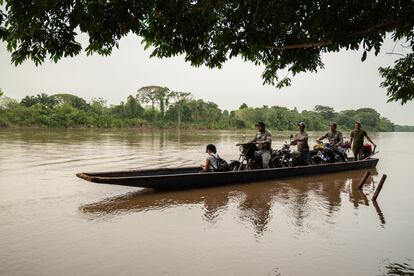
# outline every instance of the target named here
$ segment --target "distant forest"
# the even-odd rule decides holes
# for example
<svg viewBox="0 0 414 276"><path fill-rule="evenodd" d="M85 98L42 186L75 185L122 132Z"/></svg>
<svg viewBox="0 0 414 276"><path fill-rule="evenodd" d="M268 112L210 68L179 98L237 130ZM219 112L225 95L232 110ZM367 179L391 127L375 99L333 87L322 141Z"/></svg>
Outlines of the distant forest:
<svg viewBox="0 0 414 276"><path fill-rule="evenodd" d="M103 98L95 98L88 102L84 99L71 94L62 94L48 95L43 93L35 96L27 96L19 101L6 96L0 90L0 127L16 127L87 128L186 128L209 129L236 129L253 128L256 121L264 121L271 130L297 130L297 122L304 121L307 125L307 129L313 131L326 130L330 122L335 121L339 129L346 130L352 129L355 120L361 121L363 128L370 131L388 132L393 131L414 131L414 126L402 126L393 124L389 119L383 117L375 110L371 108L362 108L355 110L345 110L337 112L331 107L318 105L312 110L306 110L299 112L296 108L290 109L285 107L275 106L250 107L246 104L242 104L239 109L230 111L220 109L217 104L196 99L189 93L172 91L165 87L153 86L147 86L138 90L136 94L128 96L126 100L118 105L108 105Z"/></svg>

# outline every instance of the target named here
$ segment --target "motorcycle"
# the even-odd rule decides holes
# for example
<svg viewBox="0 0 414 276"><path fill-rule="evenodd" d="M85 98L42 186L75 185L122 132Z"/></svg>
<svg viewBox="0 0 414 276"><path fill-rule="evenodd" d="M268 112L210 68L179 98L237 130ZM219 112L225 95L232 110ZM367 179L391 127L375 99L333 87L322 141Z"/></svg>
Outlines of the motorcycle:
<svg viewBox="0 0 414 276"><path fill-rule="evenodd" d="M347 154L349 150L350 152L351 145L349 141L347 141L343 143L338 149L343 158L341 159L345 162L349 160Z"/></svg>
<svg viewBox="0 0 414 276"><path fill-rule="evenodd" d="M322 142L318 141L317 140L317 144L314 147L314 151L316 151L316 154L311 154L311 158L313 163L316 164L320 164L340 162L344 162L348 160L347 157L347 150L348 152L350 146L349 143L345 143L338 147L336 147L332 144L328 143L323 144Z"/></svg>
<svg viewBox="0 0 414 276"><path fill-rule="evenodd" d="M324 144L320 142L314 146L314 149L317 153L313 156L312 157L312 162L315 164L335 163L335 156L334 152L333 147L331 144L327 143Z"/></svg>
<svg viewBox="0 0 414 276"><path fill-rule="evenodd" d="M277 149L273 151L272 156L272 162L275 166L276 167L292 167L292 160L290 146L291 145L286 142L285 142L281 149Z"/></svg>
<svg viewBox="0 0 414 276"><path fill-rule="evenodd" d="M291 140L293 137L293 135L290 135L290 142L285 141L285 142L281 149L280 149L273 151L271 163L275 166L273 167L284 167L301 166L305 165L302 158L301 152L296 150L291 150L290 148L291 144ZM314 151L310 151L310 156L311 156L317 153ZM312 159L310 158L311 159L311 163L312 163Z"/></svg>
<svg viewBox="0 0 414 276"><path fill-rule="evenodd" d="M256 158L255 156L255 152L259 150L259 149L255 143L249 143L240 143L235 146L239 146L240 155L238 160L231 160L231 161L229 165L229 170L231 171L250 170L257 169L261 169L262 167L262 162L261 158ZM269 162L269 166L270 168L274 167L273 163L272 162L272 157Z"/></svg>

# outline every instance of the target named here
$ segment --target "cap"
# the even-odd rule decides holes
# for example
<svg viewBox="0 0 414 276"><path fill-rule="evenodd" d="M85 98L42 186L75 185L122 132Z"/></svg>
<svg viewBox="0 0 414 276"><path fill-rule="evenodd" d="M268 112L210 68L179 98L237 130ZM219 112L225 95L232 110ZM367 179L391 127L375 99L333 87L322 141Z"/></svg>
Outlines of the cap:
<svg viewBox="0 0 414 276"><path fill-rule="evenodd" d="M300 122L299 121L298 126L305 127L306 127L306 124L304 122Z"/></svg>
<svg viewBox="0 0 414 276"><path fill-rule="evenodd" d="M216 151L216 146L213 144L208 144L206 147L206 152L209 150L215 153Z"/></svg>
<svg viewBox="0 0 414 276"><path fill-rule="evenodd" d="M260 121L255 124L256 128L258 126L265 127L265 123L261 121Z"/></svg>
<svg viewBox="0 0 414 276"><path fill-rule="evenodd" d="M357 124L361 126L361 125L360 121L355 121L355 124Z"/></svg>
<svg viewBox="0 0 414 276"><path fill-rule="evenodd" d="M331 121L330 126L337 126L337 123L336 122L332 122Z"/></svg>

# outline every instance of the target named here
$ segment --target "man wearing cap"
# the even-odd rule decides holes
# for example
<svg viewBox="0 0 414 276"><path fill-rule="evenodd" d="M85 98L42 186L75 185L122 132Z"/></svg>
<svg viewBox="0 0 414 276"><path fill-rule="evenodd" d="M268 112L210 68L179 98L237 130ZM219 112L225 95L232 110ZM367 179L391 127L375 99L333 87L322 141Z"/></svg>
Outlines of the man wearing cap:
<svg viewBox="0 0 414 276"><path fill-rule="evenodd" d="M299 131L300 132L295 135L295 139L291 142L291 145L297 145L297 151L300 151L301 153L302 160L304 165L308 165L309 163L309 150L308 139L308 135L305 131L306 126L304 122L300 122L299 124L298 122Z"/></svg>
<svg viewBox="0 0 414 276"><path fill-rule="evenodd" d="M259 150L255 152L255 157L263 159L262 160L262 168L269 168L269 162L271 158L271 132L267 130L264 122L259 122L255 125L258 131L255 136L253 140L249 141L252 143L256 143L259 149Z"/></svg>
<svg viewBox="0 0 414 276"><path fill-rule="evenodd" d="M368 135L366 131L361 129L361 124L358 120L355 123L355 129L351 131L350 138L350 142L352 145L352 150L354 155L354 159L355 161L361 159L361 158L363 154L364 141L364 137L366 137L373 146L376 147L375 143L374 143Z"/></svg>
<svg viewBox="0 0 414 276"><path fill-rule="evenodd" d="M320 137L316 140L319 144L323 139L328 138L329 143L334 146L336 147L340 146L343 142L343 136L341 132L339 131L337 131L337 124L334 122L333 121L330 125L330 130L324 135Z"/></svg>

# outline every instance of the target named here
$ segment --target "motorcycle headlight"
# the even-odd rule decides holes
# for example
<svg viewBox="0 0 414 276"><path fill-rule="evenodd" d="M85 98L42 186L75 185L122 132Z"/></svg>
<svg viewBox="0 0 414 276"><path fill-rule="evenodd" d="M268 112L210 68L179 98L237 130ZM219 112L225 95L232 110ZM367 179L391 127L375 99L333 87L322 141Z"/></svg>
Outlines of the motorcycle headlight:
<svg viewBox="0 0 414 276"><path fill-rule="evenodd" d="M241 145L240 144L239 150L242 154L244 151L244 147Z"/></svg>

